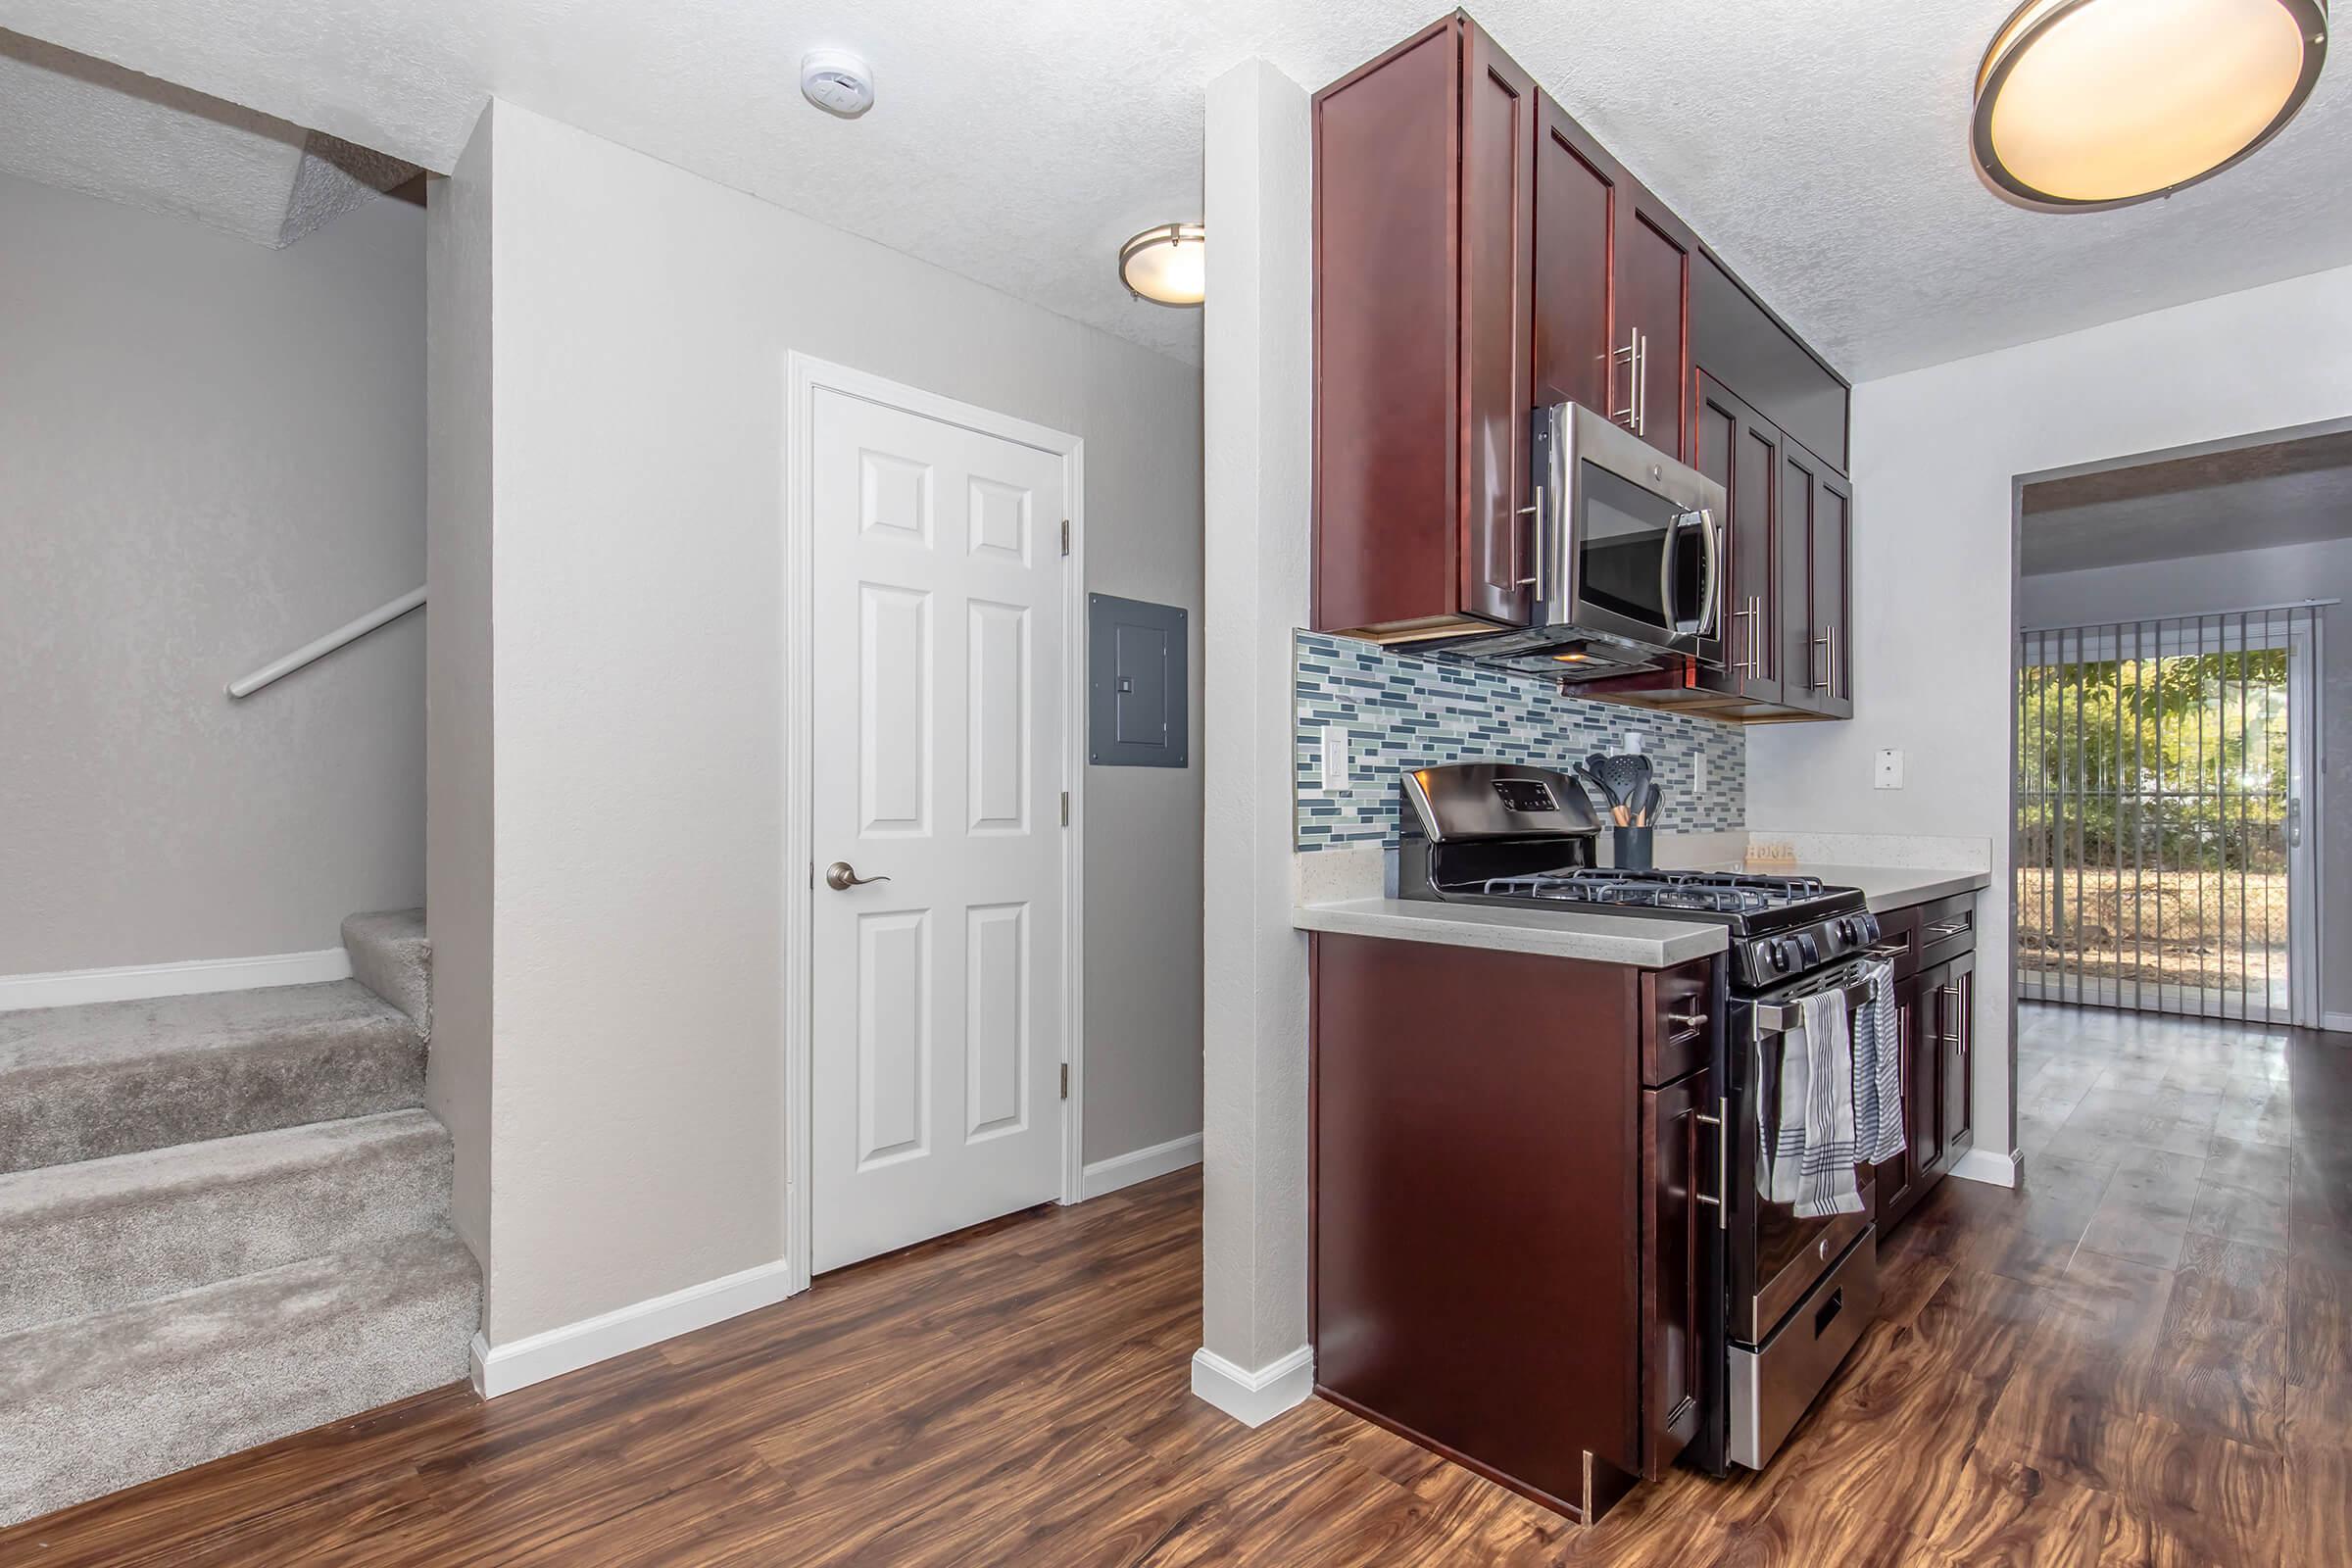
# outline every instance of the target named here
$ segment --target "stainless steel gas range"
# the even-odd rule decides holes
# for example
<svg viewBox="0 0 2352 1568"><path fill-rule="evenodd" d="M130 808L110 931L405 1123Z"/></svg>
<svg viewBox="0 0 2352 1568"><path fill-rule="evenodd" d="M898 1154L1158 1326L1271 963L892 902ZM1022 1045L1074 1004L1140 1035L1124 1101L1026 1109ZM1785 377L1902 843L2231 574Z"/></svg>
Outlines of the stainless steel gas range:
<svg viewBox="0 0 2352 1568"><path fill-rule="evenodd" d="M1868 994L1863 971L1881 932L1860 892L1806 878L1731 872L1616 870L1596 866L1597 818L1580 785L1567 773L1530 766L1478 762L1427 767L1405 774L1395 892L1398 898L1508 906L1549 905L1584 914L1709 923L1725 927L1729 944L1726 1029L1713 1048L1713 1083L1721 1087L1716 1248L1698 1276L1723 1283L1700 1313L1722 1354L1707 1356L1700 1427L1685 1453L1694 1464L1721 1475L1733 1464L1761 1469L1804 1413L1878 1311L1875 1194L1867 1165L1858 1170L1863 1212L1810 1220L1762 1196L1758 1179L1763 1129L1777 1118L1778 1066L1785 1038L1801 1027L1801 998L1837 986L1857 1004Z"/></svg>

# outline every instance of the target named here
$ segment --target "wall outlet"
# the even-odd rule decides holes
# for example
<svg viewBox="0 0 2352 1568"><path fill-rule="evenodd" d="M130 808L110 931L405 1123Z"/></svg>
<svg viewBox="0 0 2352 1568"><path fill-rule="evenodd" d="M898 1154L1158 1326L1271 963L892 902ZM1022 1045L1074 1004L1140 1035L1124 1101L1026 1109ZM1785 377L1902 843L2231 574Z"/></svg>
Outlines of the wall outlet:
<svg viewBox="0 0 2352 1568"><path fill-rule="evenodd" d="M1877 752L1874 781L1874 787L1881 790L1898 790L1904 787L1904 752L1896 749L1882 749Z"/></svg>
<svg viewBox="0 0 2352 1568"><path fill-rule="evenodd" d="M1333 725L1323 729L1321 740L1320 770L1322 787L1326 793L1341 794L1351 792L1349 739L1348 731L1343 726Z"/></svg>
<svg viewBox="0 0 2352 1568"><path fill-rule="evenodd" d="M1644 732L1630 730L1624 733L1623 743L1626 754L1633 755L1642 755L1646 738Z"/></svg>
<svg viewBox="0 0 2352 1568"><path fill-rule="evenodd" d="M1707 791L1708 781L1708 767L1706 755L1702 752L1695 752L1691 759L1692 791L1693 797L1703 797Z"/></svg>

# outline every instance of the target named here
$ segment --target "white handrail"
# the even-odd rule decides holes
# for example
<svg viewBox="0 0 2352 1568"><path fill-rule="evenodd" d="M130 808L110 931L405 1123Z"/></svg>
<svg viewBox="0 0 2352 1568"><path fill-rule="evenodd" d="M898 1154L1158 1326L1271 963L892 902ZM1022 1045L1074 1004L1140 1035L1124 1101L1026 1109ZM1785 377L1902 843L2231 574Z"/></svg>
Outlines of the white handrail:
<svg viewBox="0 0 2352 1568"><path fill-rule="evenodd" d="M227 685L226 694L233 699L242 699L326 655L426 604L427 589L421 585Z"/></svg>

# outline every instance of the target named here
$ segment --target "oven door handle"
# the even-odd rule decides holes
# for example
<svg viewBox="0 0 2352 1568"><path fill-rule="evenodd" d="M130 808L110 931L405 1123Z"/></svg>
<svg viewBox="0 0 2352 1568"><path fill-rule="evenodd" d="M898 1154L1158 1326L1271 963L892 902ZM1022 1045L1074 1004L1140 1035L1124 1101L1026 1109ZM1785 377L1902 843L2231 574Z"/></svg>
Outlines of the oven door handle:
<svg viewBox="0 0 2352 1568"><path fill-rule="evenodd" d="M1697 1202L1715 1207L1719 1230L1728 1231L1729 1105L1728 1098L1718 1098L1718 1114L1711 1116L1702 1112L1694 1113L1694 1121L1716 1130L1716 1193L1712 1196L1694 1190L1693 1197Z"/></svg>
<svg viewBox="0 0 2352 1568"><path fill-rule="evenodd" d="M1782 1004L1758 1004L1754 1008L1754 1019L1760 1030L1783 1031L1802 1027L1803 1010L1800 1003ZM1843 987L1843 996L1849 1009L1867 1003L1872 995L1872 986L1867 979Z"/></svg>

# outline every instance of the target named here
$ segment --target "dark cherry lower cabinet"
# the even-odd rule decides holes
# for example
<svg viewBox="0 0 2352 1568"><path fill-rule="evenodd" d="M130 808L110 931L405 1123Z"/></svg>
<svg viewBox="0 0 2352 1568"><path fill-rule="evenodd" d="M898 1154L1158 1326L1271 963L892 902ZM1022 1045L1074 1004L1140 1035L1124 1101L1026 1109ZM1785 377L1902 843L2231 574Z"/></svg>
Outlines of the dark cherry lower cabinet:
<svg viewBox="0 0 2352 1568"><path fill-rule="evenodd" d="M1572 1517L1595 1519L1639 1482L1672 1464L1718 1397L1719 1348L1702 1343L1700 1303L1721 1287L1714 1198L1717 1109L1705 1064L1725 1008L1719 960L1661 970L1319 932L1312 937L1310 1326L1319 1394Z"/></svg>
<svg viewBox="0 0 2352 1568"><path fill-rule="evenodd" d="M1875 1167L1882 1238L1900 1222L1973 1146L1973 1040L1974 979L1973 896L1963 895L1932 905L1891 911L1881 917L1894 965L1900 1050L1904 1060L1906 1151Z"/></svg>

